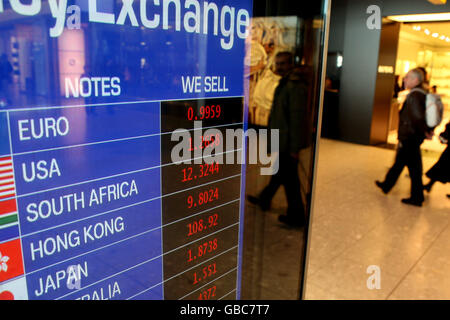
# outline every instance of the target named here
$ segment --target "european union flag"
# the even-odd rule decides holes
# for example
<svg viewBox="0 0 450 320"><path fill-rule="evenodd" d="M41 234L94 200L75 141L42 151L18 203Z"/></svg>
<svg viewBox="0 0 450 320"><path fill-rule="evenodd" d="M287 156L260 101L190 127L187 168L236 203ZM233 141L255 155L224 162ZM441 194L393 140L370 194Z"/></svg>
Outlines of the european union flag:
<svg viewBox="0 0 450 320"><path fill-rule="evenodd" d="M10 154L10 150L9 133L7 119L7 113L5 112L0 112L0 157L3 156L8 155Z"/></svg>

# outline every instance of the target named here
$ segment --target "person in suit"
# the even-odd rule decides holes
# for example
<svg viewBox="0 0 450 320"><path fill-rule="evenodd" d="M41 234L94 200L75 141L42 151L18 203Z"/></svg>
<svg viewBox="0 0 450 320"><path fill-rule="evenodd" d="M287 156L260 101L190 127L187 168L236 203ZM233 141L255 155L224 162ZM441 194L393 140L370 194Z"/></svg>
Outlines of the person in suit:
<svg viewBox="0 0 450 320"><path fill-rule="evenodd" d="M263 211L270 209L271 201L280 186L284 185L288 206L286 215L279 215L279 221L288 225L297 226L303 226L305 223L305 211L300 192L300 182L298 174L299 153L300 149L306 147L307 143L307 109L308 94L306 82L302 73L301 69L294 67L293 56L291 52L279 52L275 57L275 72L282 77L275 91L271 110L268 123L268 128L279 130L279 154L278 158L279 164L277 173L271 176L270 182L257 197L253 196L246 197L251 203L259 205Z"/></svg>
<svg viewBox="0 0 450 320"><path fill-rule="evenodd" d="M376 181L376 185L386 194L393 188L405 166L408 168L411 181L411 190L410 197L402 199L402 203L421 207L424 200L422 175L423 171L420 147L425 138L432 138L432 130L427 126L425 117L426 99L426 95L420 90L413 90L417 88L424 90L425 76L422 70L417 68L409 71L404 79L405 88L411 90L406 99L399 114L398 145L395 161L392 167L389 169L383 182Z"/></svg>

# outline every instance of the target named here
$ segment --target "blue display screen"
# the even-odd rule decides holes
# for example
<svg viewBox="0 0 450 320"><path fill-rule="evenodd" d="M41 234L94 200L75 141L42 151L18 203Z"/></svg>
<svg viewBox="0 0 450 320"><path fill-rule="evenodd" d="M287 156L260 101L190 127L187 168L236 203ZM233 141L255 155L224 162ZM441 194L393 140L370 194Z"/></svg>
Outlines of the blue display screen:
<svg viewBox="0 0 450 320"><path fill-rule="evenodd" d="M0 0L0 300L73 299L239 299L243 224L244 165L238 161L246 144L233 144L225 133L247 129L246 112L247 35L250 25L252 1L222 0L207 2L192 0L81 1ZM218 161L223 154L233 154L235 162ZM184 160L179 161L180 149Z"/></svg>

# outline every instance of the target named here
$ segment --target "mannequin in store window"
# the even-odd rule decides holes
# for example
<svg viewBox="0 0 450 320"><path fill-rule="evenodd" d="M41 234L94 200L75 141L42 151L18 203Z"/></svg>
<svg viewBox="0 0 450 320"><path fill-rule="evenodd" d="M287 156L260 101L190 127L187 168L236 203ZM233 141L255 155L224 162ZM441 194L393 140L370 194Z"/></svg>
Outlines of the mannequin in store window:
<svg viewBox="0 0 450 320"><path fill-rule="evenodd" d="M426 97L424 93L417 91L411 91L408 95L399 113L398 146L395 162L388 172L383 182L376 181L376 185L386 194L393 188L405 166L408 168L411 180L411 193L409 198L401 199L402 203L421 207L424 200L422 176L423 172L422 161L420 147L425 138L431 138L433 134L432 130L427 126L425 117ZM422 70L417 68L409 71L404 79L405 88L409 90L416 88L425 89L424 86L426 77Z"/></svg>

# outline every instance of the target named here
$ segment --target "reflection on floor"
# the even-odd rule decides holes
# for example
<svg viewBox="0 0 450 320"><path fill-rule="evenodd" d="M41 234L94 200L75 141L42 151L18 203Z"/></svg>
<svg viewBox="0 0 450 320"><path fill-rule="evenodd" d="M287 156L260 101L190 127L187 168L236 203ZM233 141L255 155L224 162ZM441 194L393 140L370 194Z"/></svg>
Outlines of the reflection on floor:
<svg viewBox="0 0 450 320"><path fill-rule="evenodd" d="M262 212L258 207L246 202L245 215L244 249L242 273L242 299L292 300L299 299L299 291L301 268L303 264L301 260L304 251L303 228L289 228L278 222L278 215L284 213L286 202L282 186L273 199L271 211ZM270 177L260 175L259 167L255 165L247 165L246 194L257 195L269 181Z"/></svg>
<svg viewBox="0 0 450 320"><path fill-rule="evenodd" d="M409 196L409 180L405 169L395 188L386 196L374 186L374 180L383 178L394 159L395 151L328 140L322 140L320 145L315 204L310 232L310 245L305 299L450 299L450 201L446 196L450 191L450 185L436 184L426 200L422 209L405 205L400 202L401 198ZM367 268L372 265L380 268L380 289L368 289L368 280L374 273L367 273ZM438 156L437 152L425 152L423 158L425 172L434 164ZM424 183L429 180L424 176Z"/></svg>

